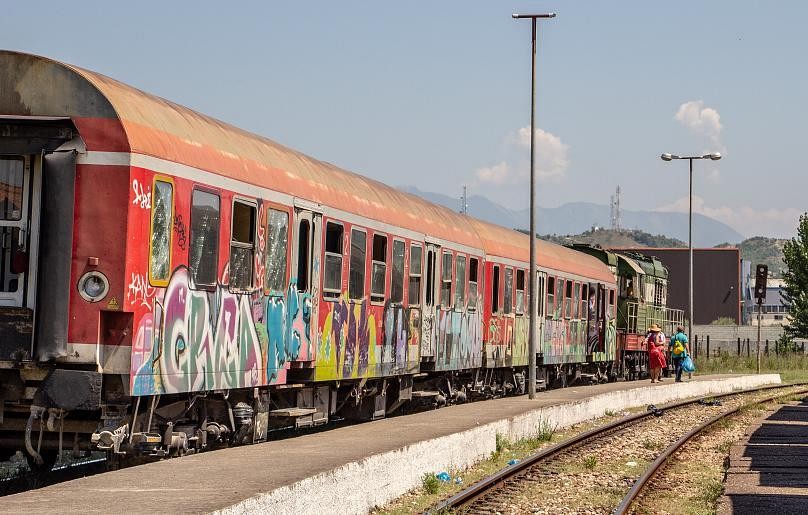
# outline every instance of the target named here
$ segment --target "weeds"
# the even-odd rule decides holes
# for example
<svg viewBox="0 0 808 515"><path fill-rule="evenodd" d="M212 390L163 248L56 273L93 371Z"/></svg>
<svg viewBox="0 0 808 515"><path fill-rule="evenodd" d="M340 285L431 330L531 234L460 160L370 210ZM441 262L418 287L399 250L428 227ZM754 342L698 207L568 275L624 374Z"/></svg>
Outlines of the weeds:
<svg viewBox="0 0 808 515"><path fill-rule="evenodd" d="M717 447L717 451L722 454L726 454L730 452L729 451L734 442L731 440L725 440Z"/></svg>
<svg viewBox="0 0 808 515"><path fill-rule="evenodd" d="M434 473L425 473L422 478L422 484L424 491L428 494L433 495L438 493L440 489L440 481Z"/></svg>
<svg viewBox="0 0 808 515"><path fill-rule="evenodd" d="M616 412L612 410L606 410L604 413L604 415L608 417L612 417L616 415Z"/></svg>
<svg viewBox="0 0 808 515"><path fill-rule="evenodd" d="M650 441L652 440L645 439L642 444L643 448L647 450L652 450L650 451L656 450L659 448L659 444L656 442Z"/></svg>
<svg viewBox="0 0 808 515"><path fill-rule="evenodd" d="M540 442L548 442L552 440L557 429L557 425L552 424L546 420L541 420L536 434L535 439Z"/></svg>
<svg viewBox="0 0 808 515"><path fill-rule="evenodd" d="M597 461L598 461L596 456L588 456L588 457L584 459L584 466L589 470L593 470L597 465Z"/></svg>
<svg viewBox="0 0 808 515"><path fill-rule="evenodd" d="M714 479L711 479L705 483L700 492L699 498L705 505L713 507L717 501L719 497L723 494L724 486L722 482Z"/></svg>
<svg viewBox="0 0 808 515"><path fill-rule="evenodd" d="M781 355L771 354L761 357L761 371L765 373L780 373L783 382L796 382L808 380L808 355L792 353ZM701 356L695 360L698 372L702 374L737 373L756 373L757 363L756 355L748 357L733 355L725 352L718 356L711 356L708 360Z"/></svg>
<svg viewBox="0 0 808 515"><path fill-rule="evenodd" d="M497 433L495 437L496 438L495 447L495 453L498 454L505 450L511 445L508 439L504 435Z"/></svg>

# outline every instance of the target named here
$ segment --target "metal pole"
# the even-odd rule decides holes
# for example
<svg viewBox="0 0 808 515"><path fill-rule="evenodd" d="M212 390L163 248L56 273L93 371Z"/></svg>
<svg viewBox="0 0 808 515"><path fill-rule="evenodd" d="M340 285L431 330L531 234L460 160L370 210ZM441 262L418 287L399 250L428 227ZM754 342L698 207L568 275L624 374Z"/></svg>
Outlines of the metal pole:
<svg viewBox="0 0 808 515"><path fill-rule="evenodd" d="M761 301L762 300L758 299L758 304L757 325L758 323L757 332L757 373L760 374L761 372L761 354L760 350L761 330Z"/></svg>
<svg viewBox="0 0 808 515"><path fill-rule="evenodd" d="M536 240L535 233L535 86L536 64L536 36L537 29L536 18L532 18L531 89L530 156L530 245L529 259L530 273L529 281L530 297L529 332L529 345L528 349L529 355L529 399L534 399L536 392L536 343L535 339L536 333L537 303L536 280L536 256L535 247Z"/></svg>
<svg viewBox="0 0 808 515"><path fill-rule="evenodd" d="M693 192L693 158L689 158L689 163L690 167L689 172L689 230L688 235L689 257L689 309L688 334L692 337L693 311L694 312L693 300L694 296L693 287L694 277L693 256L692 229L692 214Z"/></svg>

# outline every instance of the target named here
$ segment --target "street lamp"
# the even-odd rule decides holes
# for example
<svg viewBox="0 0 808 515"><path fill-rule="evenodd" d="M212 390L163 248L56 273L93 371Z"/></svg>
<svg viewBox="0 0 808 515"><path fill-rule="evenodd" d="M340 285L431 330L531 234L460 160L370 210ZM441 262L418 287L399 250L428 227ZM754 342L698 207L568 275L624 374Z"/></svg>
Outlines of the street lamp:
<svg viewBox="0 0 808 515"><path fill-rule="evenodd" d="M715 161L720 160L722 156L717 152L698 156L680 156L668 153L664 153L660 156L663 161L681 160L685 159L689 161L689 218L688 237L689 259L689 301L688 305L689 309L688 330L688 337L692 340L693 308L693 255L692 232L692 212L693 190L693 160L704 159L709 159Z"/></svg>
<svg viewBox="0 0 808 515"><path fill-rule="evenodd" d="M531 83L531 116L530 139L530 247L529 259L530 271L529 277L530 303L528 344L529 362L528 393L530 399L534 399L536 390L536 322L538 309L536 251L535 210L535 93L537 19L548 19L556 17L556 13L530 14L519 14L513 13L512 19L530 19L532 24Z"/></svg>

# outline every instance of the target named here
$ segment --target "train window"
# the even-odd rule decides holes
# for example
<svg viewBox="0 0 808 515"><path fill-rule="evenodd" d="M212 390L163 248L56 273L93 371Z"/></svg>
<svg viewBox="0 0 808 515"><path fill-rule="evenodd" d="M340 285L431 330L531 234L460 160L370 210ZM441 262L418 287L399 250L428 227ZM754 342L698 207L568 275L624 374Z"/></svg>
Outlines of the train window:
<svg viewBox="0 0 808 515"><path fill-rule="evenodd" d="M608 317L612 318L614 313L615 295L615 290L610 288L609 292L609 296Z"/></svg>
<svg viewBox="0 0 808 515"><path fill-rule="evenodd" d="M588 284L581 284L580 308L580 318L587 318L588 310Z"/></svg>
<svg viewBox="0 0 808 515"><path fill-rule="evenodd" d="M229 267L230 287L235 290L247 290L252 288L254 262L253 260L254 254L256 219L256 209L254 205L235 200L233 204L232 226L230 250L230 263Z"/></svg>
<svg viewBox="0 0 808 515"><path fill-rule="evenodd" d="M551 276L547 278L547 308L548 314L552 314L554 308L555 290L555 278Z"/></svg>
<svg viewBox="0 0 808 515"><path fill-rule="evenodd" d="M343 243L344 229L342 225L334 222L327 222L326 226L324 260L323 296L329 298L336 298L341 294L342 281Z"/></svg>
<svg viewBox="0 0 808 515"><path fill-rule="evenodd" d="M443 308L447 308L451 307L451 293L453 264L453 258L451 252L444 252L442 256L441 284L440 299L440 303Z"/></svg>
<svg viewBox="0 0 808 515"><path fill-rule="evenodd" d="M580 290L580 283L574 282L572 283L573 295L571 315L571 318L575 319L579 318L579 312Z"/></svg>
<svg viewBox="0 0 808 515"><path fill-rule="evenodd" d="M516 270L516 306L515 310L517 314L523 314L525 311L525 271L520 269Z"/></svg>
<svg viewBox="0 0 808 515"><path fill-rule="evenodd" d="M555 316L560 319L563 315L564 297L564 279L559 277L556 281L556 301Z"/></svg>
<svg viewBox="0 0 808 515"><path fill-rule="evenodd" d="M386 294L386 278L387 256L387 236L375 234L373 238L372 260L371 281L371 301L378 302L383 302Z"/></svg>
<svg viewBox="0 0 808 515"><path fill-rule="evenodd" d="M427 275L426 282L426 302L427 306L434 306L435 304L434 294L435 290L435 277L436 273L435 269L436 263L436 252L432 249L427 250L427 258L426 271Z"/></svg>
<svg viewBox="0 0 808 515"><path fill-rule="evenodd" d="M500 311L499 299L500 285L500 266L493 266L492 291L492 314Z"/></svg>
<svg viewBox="0 0 808 515"><path fill-rule="evenodd" d="M513 268L505 268L504 295L504 301L503 303L504 313L507 314L511 313L513 308Z"/></svg>
<svg viewBox="0 0 808 515"><path fill-rule="evenodd" d="M9 221L22 220L23 191L25 168L25 158L17 156L0 156L0 196L3 200L0 206L0 220Z"/></svg>
<svg viewBox="0 0 808 515"><path fill-rule="evenodd" d="M469 281L468 304L470 310L476 309L477 305L478 287L478 259L473 257L469 259Z"/></svg>
<svg viewBox="0 0 808 515"><path fill-rule="evenodd" d="M400 240L393 240L392 257L391 292L391 301L397 303L403 303L404 263L405 259L405 243Z"/></svg>
<svg viewBox="0 0 808 515"><path fill-rule="evenodd" d="M465 309L466 271L466 256L457 255L456 260L455 289L454 306L459 309Z"/></svg>
<svg viewBox="0 0 808 515"><path fill-rule="evenodd" d="M537 308L537 312L540 316L544 311L545 294L546 280L546 276L537 272L538 287L537 288L538 297Z"/></svg>
<svg viewBox="0 0 808 515"><path fill-rule="evenodd" d="M311 247L310 242L311 225L308 219L304 219L299 222L298 233L298 248L297 261L296 286L299 292L304 292L308 291L308 279Z"/></svg>
<svg viewBox="0 0 808 515"><path fill-rule="evenodd" d="M356 229L352 229L351 236L350 270L349 275L349 298L356 300L364 298L365 284L366 243L366 232Z"/></svg>
<svg viewBox="0 0 808 515"><path fill-rule="evenodd" d="M194 189L192 193L190 228L189 270L193 286L200 289L214 289L217 282L220 222L220 199L219 195L205 191Z"/></svg>
<svg viewBox="0 0 808 515"><path fill-rule="evenodd" d="M408 295L408 305L412 306L416 305L420 305L421 301L422 261L422 254L423 250L421 246L412 244L410 246L410 263L409 272Z"/></svg>
<svg viewBox="0 0 808 515"><path fill-rule="evenodd" d="M565 318L570 318L572 311L572 301L574 284L573 281L567 280L566 285L564 309L564 314Z"/></svg>
<svg viewBox="0 0 808 515"><path fill-rule="evenodd" d="M289 216L286 212L269 208L267 224L267 246L265 260L265 289L276 292L283 292L286 288L288 237Z"/></svg>
<svg viewBox="0 0 808 515"><path fill-rule="evenodd" d="M153 185L151 221L150 256L149 278L152 284L156 286L167 286L171 269L171 241L173 225L173 183L161 180L155 180Z"/></svg>

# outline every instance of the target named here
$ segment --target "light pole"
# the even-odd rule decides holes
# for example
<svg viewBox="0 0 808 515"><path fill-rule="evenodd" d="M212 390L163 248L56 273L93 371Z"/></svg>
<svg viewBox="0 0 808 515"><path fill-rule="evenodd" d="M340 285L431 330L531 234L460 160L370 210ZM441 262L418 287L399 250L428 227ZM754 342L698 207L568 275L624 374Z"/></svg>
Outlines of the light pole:
<svg viewBox="0 0 808 515"><path fill-rule="evenodd" d="M689 314L688 323L688 338L692 340L693 308L693 278L694 274L693 269L692 217L693 189L693 160L704 159L708 159L716 161L721 159L721 154L716 152L699 156L679 156L668 153L663 153L660 159L667 161L685 159L689 160L689 212L688 223L689 221L688 234L689 262L689 293L688 310Z"/></svg>
<svg viewBox="0 0 808 515"><path fill-rule="evenodd" d="M536 391L536 325L538 300L537 289L536 244L535 219L535 91L537 19L548 19L556 17L556 13L532 14L519 14L513 13L512 19L530 19L532 24L531 83L531 116L530 139L530 245L529 261L530 271L529 277L530 303L528 344L529 362L528 393L530 399L534 399Z"/></svg>

